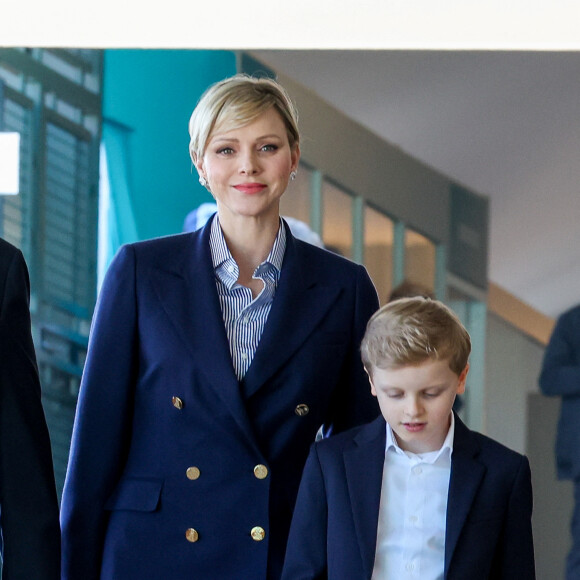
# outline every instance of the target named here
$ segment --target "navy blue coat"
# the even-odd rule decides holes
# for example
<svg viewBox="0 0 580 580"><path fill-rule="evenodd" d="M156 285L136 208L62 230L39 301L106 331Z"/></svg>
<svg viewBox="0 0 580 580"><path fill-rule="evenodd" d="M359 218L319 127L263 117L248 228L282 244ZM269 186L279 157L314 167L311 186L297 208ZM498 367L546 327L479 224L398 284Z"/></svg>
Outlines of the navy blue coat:
<svg viewBox="0 0 580 580"><path fill-rule="evenodd" d="M58 516L58 506L49 436L41 401L41 390L32 340L29 306L29 284L28 271L21 251L0 238L0 530L2 535L4 564L2 580L57 580L60 576L60 538Z"/></svg>
<svg viewBox="0 0 580 580"><path fill-rule="evenodd" d="M557 322L545 352L539 382L541 390L546 396L562 396L560 415L557 432L556 451L557 474L560 479L580 479L580 304L561 315Z"/></svg>
<svg viewBox="0 0 580 580"><path fill-rule="evenodd" d="M315 444L307 460L292 523L282 580L367 580L371 578L374 563L387 426L380 417L371 423ZM456 417L446 523L444 575L445 580L534 580L535 574L531 520L532 510L531 476L528 460L523 456L480 434L471 431Z"/></svg>
<svg viewBox="0 0 580 580"><path fill-rule="evenodd" d="M278 289L254 359L241 385L234 374L209 251L209 224L200 231L124 246L109 268L97 305L79 398L61 513L63 533L63 580L170 578L222 579L279 578L300 475L312 440L323 421L339 431L377 416L378 411L361 364L358 349L368 319L378 306L376 293L365 269L343 258L293 238L287 227L287 245ZM250 531L256 526L266 531L263 541L253 539ZM260 479L253 473L256 465L266 466L267 476Z"/></svg>

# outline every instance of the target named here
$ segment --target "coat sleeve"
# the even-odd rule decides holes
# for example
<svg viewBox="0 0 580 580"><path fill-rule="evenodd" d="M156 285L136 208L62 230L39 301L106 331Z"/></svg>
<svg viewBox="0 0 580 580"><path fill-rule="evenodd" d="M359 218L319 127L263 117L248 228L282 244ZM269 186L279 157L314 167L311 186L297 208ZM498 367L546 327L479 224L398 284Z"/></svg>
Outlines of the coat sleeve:
<svg viewBox="0 0 580 580"><path fill-rule="evenodd" d="M559 317L545 352L539 382L541 390L546 396L580 396L580 309L575 309L568 314Z"/></svg>
<svg viewBox="0 0 580 580"><path fill-rule="evenodd" d="M3 558L3 580L39 578L54 580L60 577L60 538L58 520L58 507L49 436L41 400L41 390L32 340L29 307L29 283L27 267L20 251L14 251L4 280L0 278L0 523L4 543Z"/></svg>
<svg viewBox="0 0 580 580"><path fill-rule="evenodd" d="M353 317L351 321L351 341L348 352L343 364L340 383L335 390L330 404L328 417L324 427L324 435L327 436L373 420L379 415L379 409L376 398L372 396L368 377L363 368L360 351L360 345L366 330L367 322L379 307L377 292L364 266L357 266L356 273L356 283L354 299Z"/></svg>
<svg viewBox="0 0 580 580"><path fill-rule="evenodd" d="M328 508L322 471L315 445L313 444L305 466L291 526L282 576L282 580L325 580L327 576L327 530Z"/></svg>
<svg viewBox="0 0 580 580"><path fill-rule="evenodd" d="M535 569L532 527L532 513L533 501L530 466L527 458L523 455L510 494L508 511L505 517L505 522L500 545L499 557L496 561L497 569L489 576L503 580L510 580L514 578L524 578L528 580L535 580Z"/></svg>
<svg viewBox="0 0 580 580"><path fill-rule="evenodd" d="M103 508L119 478L127 455L131 425L132 399L136 378L136 260L134 248L126 246L121 249L109 268L100 293L92 323L88 351L78 399L69 460L61 507L62 547L62 580L90 580L100 578L101 562L108 514Z"/></svg>

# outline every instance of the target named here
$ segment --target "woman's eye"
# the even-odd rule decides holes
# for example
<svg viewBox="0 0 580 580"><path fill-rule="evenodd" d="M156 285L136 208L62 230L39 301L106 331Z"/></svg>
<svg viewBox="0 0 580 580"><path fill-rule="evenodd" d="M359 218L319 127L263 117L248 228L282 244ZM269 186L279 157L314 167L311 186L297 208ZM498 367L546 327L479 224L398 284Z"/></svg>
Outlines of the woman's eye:
<svg viewBox="0 0 580 580"><path fill-rule="evenodd" d="M268 144L261 147L261 151L276 151L278 148L279 147L273 144Z"/></svg>
<svg viewBox="0 0 580 580"><path fill-rule="evenodd" d="M233 149L230 147L225 147L220 149L216 152L219 154L225 155L229 155L233 153Z"/></svg>

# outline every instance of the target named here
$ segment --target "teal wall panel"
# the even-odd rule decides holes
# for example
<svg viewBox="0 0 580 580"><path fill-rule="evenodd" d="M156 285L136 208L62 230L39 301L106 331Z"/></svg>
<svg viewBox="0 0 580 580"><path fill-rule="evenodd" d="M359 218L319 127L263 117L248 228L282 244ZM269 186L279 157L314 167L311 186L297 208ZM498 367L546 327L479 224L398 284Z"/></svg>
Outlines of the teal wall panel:
<svg viewBox="0 0 580 580"><path fill-rule="evenodd" d="M103 98L103 117L128 128L130 132L125 169L138 237L143 239L180 232L187 213L202 203L211 200L209 193L199 185L188 152L188 123L191 113L203 91L211 84L236 72L236 54L228 51L166 50L112 50L105 50ZM124 162L114 157L108 160L110 164Z"/></svg>

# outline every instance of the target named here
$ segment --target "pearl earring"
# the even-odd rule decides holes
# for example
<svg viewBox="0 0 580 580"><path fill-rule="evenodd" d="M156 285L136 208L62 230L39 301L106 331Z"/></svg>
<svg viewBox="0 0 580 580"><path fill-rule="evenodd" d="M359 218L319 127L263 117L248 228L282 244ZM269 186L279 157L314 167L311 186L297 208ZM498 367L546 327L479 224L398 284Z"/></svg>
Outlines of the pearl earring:
<svg viewBox="0 0 580 580"><path fill-rule="evenodd" d="M206 179L202 176L200 174L199 178L199 182L201 186L206 187L207 187L207 183Z"/></svg>
<svg viewBox="0 0 580 580"><path fill-rule="evenodd" d="M291 171L290 176L290 178L293 182L296 179L297 173L296 171Z"/></svg>

